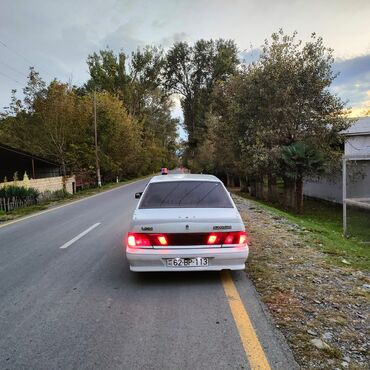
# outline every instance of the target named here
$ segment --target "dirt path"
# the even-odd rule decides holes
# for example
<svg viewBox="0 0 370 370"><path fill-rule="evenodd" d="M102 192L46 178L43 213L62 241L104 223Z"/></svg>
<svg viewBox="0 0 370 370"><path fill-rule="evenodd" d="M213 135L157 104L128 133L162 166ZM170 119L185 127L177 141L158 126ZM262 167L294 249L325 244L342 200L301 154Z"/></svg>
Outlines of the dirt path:
<svg viewBox="0 0 370 370"><path fill-rule="evenodd" d="M290 344L296 359L303 369L369 369L370 359L369 340L370 336L369 323L370 301L370 274L362 271L357 271L348 266L340 267L329 263L326 255L310 245L310 232L259 206L256 202L236 196L234 198L244 220L251 239L249 259L247 265L247 272L253 280L262 299L269 309L276 323Z"/></svg>

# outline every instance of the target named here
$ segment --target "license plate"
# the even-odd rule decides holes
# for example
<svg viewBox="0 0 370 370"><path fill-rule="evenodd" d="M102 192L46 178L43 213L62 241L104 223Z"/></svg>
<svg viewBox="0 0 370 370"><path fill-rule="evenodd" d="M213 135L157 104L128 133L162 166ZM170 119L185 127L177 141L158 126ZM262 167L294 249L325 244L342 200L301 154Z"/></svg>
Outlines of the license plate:
<svg viewBox="0 0 370 370"><path fill-rule="evenodd" d="M208 266L208 258L200 257L196 258L180 258L166 259L166 263L167 267L199 267Z"/></svg>

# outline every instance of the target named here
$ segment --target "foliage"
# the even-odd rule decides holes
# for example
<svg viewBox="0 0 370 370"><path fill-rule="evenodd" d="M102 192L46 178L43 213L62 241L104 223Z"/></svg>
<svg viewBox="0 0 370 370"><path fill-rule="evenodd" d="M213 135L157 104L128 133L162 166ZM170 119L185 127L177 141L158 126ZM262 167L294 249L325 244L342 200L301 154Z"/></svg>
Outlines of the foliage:
<svg viewBox="0 0 370 370"><path fill-rule="evenodd" d="M196 149L206 138L207 130L206 117L209 112L212 101L212 92L214 87L218 81L225 81L236 72L239 62L237 55L237 48L234 41L221 39L217 40L206 40L200 39L192 46L185 42L175 43L171 49L167 52L164 68L164 80L165 86L171 93L176 94L180 97L184 118L184 127L188 134L188 145L187 156L192 161L196 160Z"/></svg>
<svg viewBox="0 0 370 370"><path fill-rule="evenodd" d="M21 186L8 185L0 188L0 198L9 199L17 199L21 201L25 201L28 197L29 198L36 200L40 194L36 189L32 188L28 188Z"/></svg>
<svg viewBox="0 0 370 370"><path fill-rule="evenodd" d="M137 121L135 127L140 133L140 143L136 147L140 152L131 163L139 175L158 170L162 166L172 167L176 162L177 138L177 130L178 120L171 117L172 102L166 91L162 88L163 80L162 71L164 63L163 51L155 47L148 46L143 49L132 53L130 64L127 57L122 51L116 56L112 50L102 50L89 56L87 61L91 77L85 86L85 91L106 91L119 99L129 115Z"/></svg>
<svg viewBox="0 0 370 370"><path fill-rule="evenodd" d="M302 142L297 142L287 146L283 146L281 150L281 156L283 167L283 175L295 181L296 189L296 208L300 213L303 208L303 182L304 176L307 176L320 173L324 171L324 159L317 149L312 146Z"/></svg>
<svg viewBox="0 0 370 370"><path fill-rule="evenodd" d="M160 48L147 46L128 55L108 49L101 50L88 56L87 61L90 77L82 87L74 87L56 80L47 85L35 70L31 68L22 103L13 91L10 106L0 118L0 140L9 145L26 150L60 163L64 173L71 171L91 178L96 174L93 115L93 95L97 97L98 155L104 181L120 178L139 176L158 171L160 167L171 167L177 165L177 157L180 152L185 165L195 172L213 172L228 179L228 184L232 186L236 177L244 187L248 184L252 194L264 198L263 184L267 181L269 200L276 198L276 180L284 181L286 206L302 209L303 177L309 174L317 174L323 170L330 172L340 158L343 141L340 132L350 126L344 102L328 90L336 76L333 72L333 51L325 46L321 37L312 34L310 40L304 43L297 38L297 33L287 35L281 29L262 45L259 59L248 66L240 64L236 43L231 40L198 40L192 46L186 42L175 43L167 52ZM171 117L172 99L175 95L180 100L184 118L183 126L189 136L187 142L179 143L177 135L178 120Z"/></svg>
<svg viewBox="0 0 370 370"><path fill-rule="evenodd" d="M71 172L91 177L95 177L95 153L93 115L93 97L96 90L98 145L98 153L103 181L110 181L116 178L128 178L142 175L157 171L163 166L170 167L176 164L177 136L177 128L178 120L171 117L171 100L165 91L160 88L161 78L160 71L163 64L162 50L151 47L147 47L132 54L131 63L128 69L126 63L127 59L124 53L119 53L117 57L111 50L103 50L89 56L87 61L91 77L81 89L55 80L47 86L36 71L31 67L27 85L24 89L24 102L17 99L14 90L10 106L2 116L0 122L0 140L13 147L23 149L61 164L63 175Z"/></svg>
<svg viewBox="0 0 370 370"><path fill-rule="evenodd" d="M313 147L301 142L297 142L290 145L282 147L281 152L281 158L283 162L286 176L295 180L303 177L307 175L317 174L318 172L323 170L324 160L320 153Z"/></svg>
<svg viewBox="0 0 370 370"><path fill-rule="evenodd" d="M276 178L283 178L287 195L285 205L302 208L302 176L312 173L318 174L323 166L313 163L314 159L312 148L326 160L325 168L327 172L340 157L343 138L339 133L350 125L344 103L328 89L336 76L332 71L333 58L331 49L325 47L322 39L313 34L308 42L304 43L297 39L297 34L287 35L280 31L271 35L271 40L265 40L259 59L250 65L244 67L225 81L220 82L214 86L212 98L212 112L215 117L207 120L209 145L214 148L213 166L228 174L248 180L252 193L259 197L263 197L263 184L267 178L269 191L268 197L272 199L276 196ZM291 156L289 162L281 159L282 150L285 146L297 151L297 156ZM299 171L304 171L298 176L290 176L293 167ZM303 162L306 167L302 168Z"/></svg>

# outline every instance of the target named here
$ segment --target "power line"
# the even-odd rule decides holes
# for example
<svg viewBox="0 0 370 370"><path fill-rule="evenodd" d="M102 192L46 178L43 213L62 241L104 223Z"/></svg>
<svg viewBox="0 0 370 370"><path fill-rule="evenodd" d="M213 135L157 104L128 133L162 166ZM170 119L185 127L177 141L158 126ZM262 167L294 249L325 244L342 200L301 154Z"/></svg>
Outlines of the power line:
<svg viewBox="0 0 370 370"><path fill-rule="evenodd" d="M12 81L17 83L22 86L23 86L23 84L17 80L7 75L0 71L0 75L1 75L9 79L9 80L13 80Z"/></svg>
<svg viewBox="0 0 370 370"><path fill-rule="evenodd" d="M1 65L2 64L11 70L17 73L22 76L27 78L28 76L25 74L19 71L13 67L4 62L0 60Z"/></svg>
<svg viewBox="0 0 370 370"><path fill-rule="evenodd" d="M36 67L36 65L31 61L23 55L13 48L7 45L7 44L0 40L0 45L1 45L9 50L20 57L31 67ZM48 74L50 78L53 79L56 77L51 75L53 74L47 73L49 72L44 69L41 69L42 72L46 72L47 76ZM40 70L39 66L38 69L39 70Z"/></svg>
<svg viewBox="0 0 370 370"><path fill-rule="evenodd" d="M0 44L17 55L19 56L29 64L32 66L33 66L33 63L21 54L0 40Z"/></svg>
<svg viewBox="0 0 370 370"><path fill-rule="evenodd" d="M4 42L0 40L0 45L7 49L16 55L17 55L21 58L31 67L37 68L37 70L42 72L49 76L51 80L58 78L54 75L56 74L52 74L43 67L42 69L38 66L36 64L32 63L32 61L16 50L12 47L11 47ZM65 73L61 71L62 74L66 77L70 78L70 75ZM21 74L19 71L15 71L20 74ZM15 70L16 69L12 68L11 69ZM1 63L5 64L4 62ZM25 76L24 75L24 74L21 75ZM10 68L9 66L7 67Z"/></svg>

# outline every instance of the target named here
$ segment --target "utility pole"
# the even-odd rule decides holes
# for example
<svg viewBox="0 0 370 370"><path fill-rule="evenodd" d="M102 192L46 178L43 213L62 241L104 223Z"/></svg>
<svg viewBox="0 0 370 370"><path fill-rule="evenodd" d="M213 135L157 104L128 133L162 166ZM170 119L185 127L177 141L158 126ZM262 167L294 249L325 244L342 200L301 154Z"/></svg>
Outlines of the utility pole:
<svg viewBox="0 0 370 370"><path fill-rule="evenodd" d="M98 183L98 187L101 187L101 179L99 161L98 154L98 150L97 131L97 123L96 104L96 92L94 89L94 122L95 140L95 147L96 165L97 179Z"/></svg>

